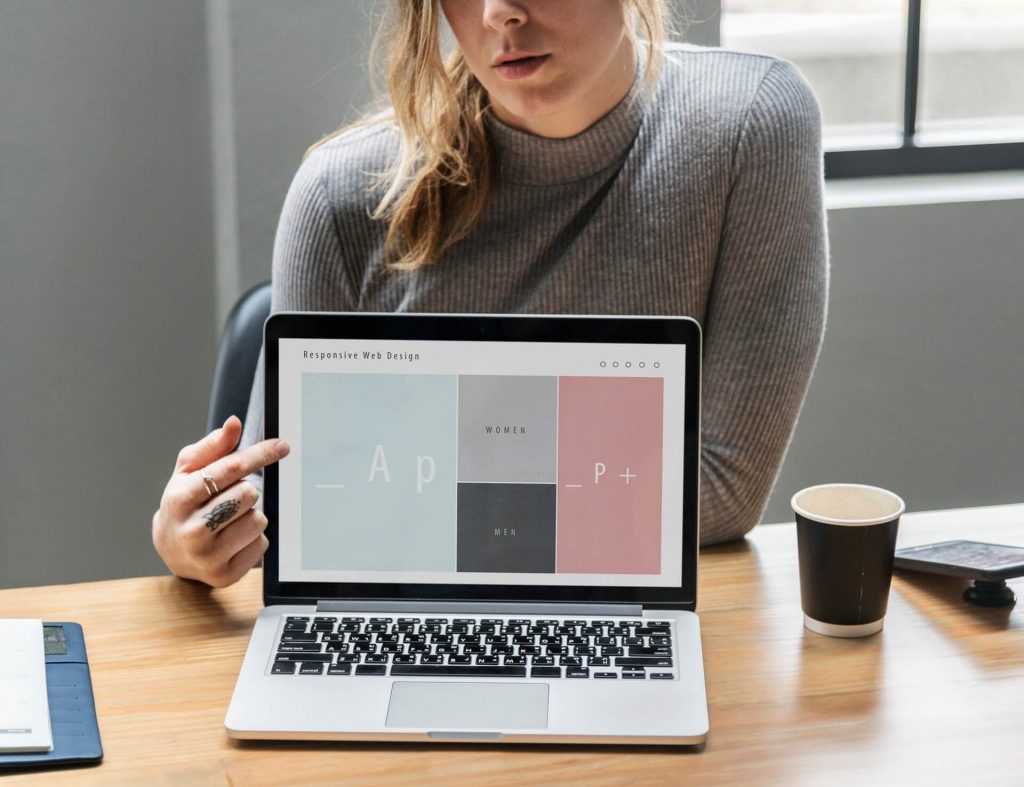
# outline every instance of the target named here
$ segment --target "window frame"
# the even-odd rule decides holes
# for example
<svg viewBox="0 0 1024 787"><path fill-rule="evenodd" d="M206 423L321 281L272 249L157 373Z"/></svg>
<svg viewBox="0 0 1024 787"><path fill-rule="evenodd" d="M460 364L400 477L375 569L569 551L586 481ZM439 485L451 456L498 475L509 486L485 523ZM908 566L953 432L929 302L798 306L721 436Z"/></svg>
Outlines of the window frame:
<svg viewBox="0 0 1024 787"><path fill-rule="evenodd" d="M917 123L921 64L922 0L907 0L905 63L903 86L902 141L898 147L879 147L826 150L824 154L825 178L832 180L852 178L931 174L962 173L1024 169L1024 139L1017 141L932 145L919 144ZM719 29L721 22L721 10L719 1Z"/></svg>

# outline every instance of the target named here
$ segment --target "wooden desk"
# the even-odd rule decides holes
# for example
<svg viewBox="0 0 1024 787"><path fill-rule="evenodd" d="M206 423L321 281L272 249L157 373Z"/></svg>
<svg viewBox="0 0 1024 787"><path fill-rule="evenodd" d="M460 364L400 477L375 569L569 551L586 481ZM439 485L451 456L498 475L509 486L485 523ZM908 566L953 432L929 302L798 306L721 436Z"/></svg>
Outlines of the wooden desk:
<svg viewBox="0 0 1024 787"><path fill-rule="evenodd" d="M1013 610L969 608L960 598L965 581L896 573L884 632L862 640L830 639L802 629L793 526L759 527L745 542L702 552L699 609L702 621L711 729L705 750L445 745L236 743L226 736L222 722L261 598L257 571L233 588L215 591L167 577L0 591L0 616L77 620L84 626L105 753L100 767L0 777L4 786L20 782L236 784L331 783L508 783L817 785L822 784L1024 784L1024 579L1010 583L1022 600ZM900 546L960 537L1024 545L1024 505L905 515L901 528Z"/></svg>

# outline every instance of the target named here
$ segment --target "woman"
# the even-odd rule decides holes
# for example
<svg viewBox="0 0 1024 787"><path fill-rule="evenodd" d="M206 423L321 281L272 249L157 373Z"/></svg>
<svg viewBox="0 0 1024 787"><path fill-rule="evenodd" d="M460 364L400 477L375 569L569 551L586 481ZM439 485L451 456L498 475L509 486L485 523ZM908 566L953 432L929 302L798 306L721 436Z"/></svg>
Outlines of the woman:
<svg viewBox="0 0 1024 787"><path fill-rule="evenodd" d="M662 43L662 0L437 0L396 4L388 73L392 108L328 137L308 152L285 201L273 254L273 310L320 310L691 315L704 330L701 496L701 537L704 544L740 537L757 523L777 474L812 372L823 333L828 273L822 190L819 110L810 89L792 65L767 57ZM284 441L257 442L262 420L262 368L258 370L241 450L238 418L182 452L153 523L154 544L174 573L220 586L235 582L267 549L266 519L256 507L260 469L287 454ZM442 11L458 44L442 61L438 27Z"/></svg>

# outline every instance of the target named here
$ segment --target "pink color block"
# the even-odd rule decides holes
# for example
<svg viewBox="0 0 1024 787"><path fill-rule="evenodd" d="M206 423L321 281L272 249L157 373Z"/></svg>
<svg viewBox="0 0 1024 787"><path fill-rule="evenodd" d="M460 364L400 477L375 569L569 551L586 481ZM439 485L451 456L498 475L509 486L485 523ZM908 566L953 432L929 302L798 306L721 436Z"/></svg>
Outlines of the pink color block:
<svg viewBox="0 0 1024 787"><path fill-rule="evenodd" d="M559 377L558 425L557 572L590 573L660 574L661 543L663 379L656 378Z"/></svg>

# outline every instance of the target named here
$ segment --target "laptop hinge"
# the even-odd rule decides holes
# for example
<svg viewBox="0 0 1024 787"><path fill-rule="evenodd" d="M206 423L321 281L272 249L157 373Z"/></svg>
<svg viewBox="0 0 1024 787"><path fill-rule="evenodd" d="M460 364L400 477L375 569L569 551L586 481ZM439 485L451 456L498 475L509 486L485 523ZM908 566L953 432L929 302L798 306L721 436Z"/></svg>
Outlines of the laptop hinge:
<svg viewBox="0 0 1024 787"><path fill-rule="evenodd" d="M644 612L641 604L633 604L506 602L433 602L424 600L410 601L322 600L317 603L317 612L425 612L485 614L576 615L640 616Z"/></svg>

